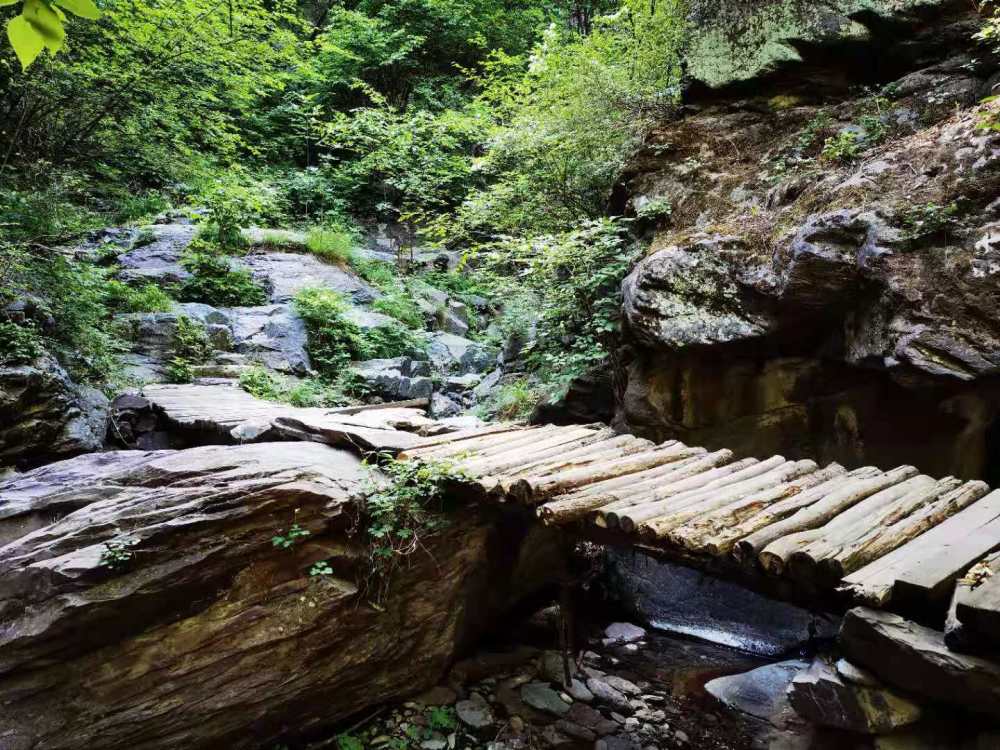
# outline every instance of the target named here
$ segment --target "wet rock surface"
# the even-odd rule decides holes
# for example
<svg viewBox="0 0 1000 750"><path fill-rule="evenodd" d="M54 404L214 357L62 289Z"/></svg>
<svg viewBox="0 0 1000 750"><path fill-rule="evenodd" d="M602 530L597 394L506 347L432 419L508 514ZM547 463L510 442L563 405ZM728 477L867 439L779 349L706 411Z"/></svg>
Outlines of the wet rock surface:
<svg viewBox="0 0 1000 750"><path fill-rule="evenodd" d="M817 616L803 609L759 595L741 586L708 576L690 568L656 559L641 552L611 552L608 573L612 589L621 597L625 606L659 629L699 638L767 656L775 656L792 652L816 638L834 638L840 621L834 616Z"/></svg>

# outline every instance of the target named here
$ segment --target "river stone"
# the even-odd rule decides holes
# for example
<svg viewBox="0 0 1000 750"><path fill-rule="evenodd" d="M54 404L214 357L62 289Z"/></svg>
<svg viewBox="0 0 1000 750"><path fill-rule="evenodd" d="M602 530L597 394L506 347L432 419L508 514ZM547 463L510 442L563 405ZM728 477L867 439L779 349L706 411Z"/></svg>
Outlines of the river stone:
<svg viewBox="0 0 1000 750"><path fill-rule="evenodd" d="M100 450L104 442L109 414L109 402L102 392L94 388L76 383L53 356L44 355L27 364L7 366L0 365L0 466L29 466L90 451Z"/></svg>
<svg viewBox="0 0 1000 750"><path fill-rule="evenodd" d="M794 677L788 689L788 698L791 705L799 715L816 724L866 734L884 734L917 721L923 716L920 707L885 687L865 687L845 682L828 662L817 658L811 666Z"/></svg>
<svg viewBox="0 0 1000 750"><path fill-rule="evenodd" d="M412 699L417 703L427 706L442 706L451 705L455 703L458 697L456 692L448 686L439 685L424 692Z"/></svg>
<svg viewBox="0 0 1000 750"><path fill-rule="evenodd" d="M557 651L548 650L543 653L541 660L541 672L544 677L554 683L563 685L565 674L564 662L562 654ZM577 669L575 659L570 655L568 659L569 672L571 677L580 673Z"/></svg>
<svg viewBox="0 0 1000 750"><path fill-rule="evenodd" d="M606 646L631 643L641 640L645 637L646 633L645 629L630 623L614 623L605 628L605 637L602 643Z"/></svg>
<svg viewBox="0 0 1000 750"><path fill-rule="evenodd" d="M430 407L430 412L433 417L438 418L445 418L457 416L462 412L462 405L440 393L434 393L431 398Z"/></svg>
<svg viewBox="0 0 1000 750"><path fill-rule="evenodd" d="M623 694L609 685L604 679L590 678L586 682L586 687L594 696L596 702L608 705L617 710L627 713L631 713L632 711L628 698Z"/></svg>
<svg viewBox="0 0 1000 750"><path fill-rule="evenodd" d="M466 725L474 729L480 729L494 725L495 720L491 708L485 699L478 693L472 693L469 699L459 701L455 706L458 718Z"/></svg>
<svg viewBox="0 0 1000 750"><path fill-rule="evenodd" d="M795 713L788 701L787 694L790 683L796 674L809 667L809 662L797 659L770 664L739 674L717 678L706 683L705 690L728 707L769 722L777 728L785 728L797 721Z"/></svg>
<svg viewBox="0 0 1000 750"><path fill-rule="evenodd" d="M627 696L637 696L641 694L640 688L631 682L616 675L609 675L602 678L604 682L614 689Z"/></svg>
<svg viewBox="0 0 1000 750"><path fill-rule="evenodd" d="M525 685L521 688L521 698L525 703L533 708L558 716L562 716L568 712L570 707L566 702L562 700L557 692L544 683L533 682Z"/></svg>
<svg viewBox="0 0 1000 750"><path fill-rule="evenodd" d="M573 678L570 685L567 689L568 694L576 701L581 701L588 704L594 700L594 696L588 688L579 679Z"/></svg>
<svg viewBox="0 0 1000 750"><path fill-rule="evenodd" d="M289 726L312 733L434 685L463 647L478 640L514 603L497 593L515 590L530 598L553 583L563 566L557 535L529 525L499 529L470 508L456 510L452 524L425 540L429 554L416 554L395 575L391 594L377 611L356 588L356 573L368 556L364 544L347 532L369 472L355 455L312 442L285 442L238 446L209 446L177 451L92 453L1 480L0 610L5 614L0 641L0 691L5 739L16 738L16 748L136 748L136 726L142 726L142 746L148 750L193 747L247 749L294 742ZM126 537L134 554L117 568L104 563L107 543ZM271 538L295 523L312 533L289 549L276 549ZM309 566L324 559L333 569L329 576L309 577ZM497 558L499 547L512 553Z"/></svg>
<svg viewBox="0 0 1000 750"><path fill-rule="evenodd" d="M869 672L853 664L845 659L841 658L835 662L835 668L839 676L848 682L858 685L868 687L879 687L881 684L876 677Z"/></svg>
<svg viewBox="0 0 1000 750"><path fill-rule="evenodd" d="M774 656L791 652L810 641L810 629L815 628L817 638L834 638L839 623L836 617L817 617L803 609L764 597L740 586L673 563L658 560L642 552L609 549L609 587L620 595L628 607L655 628L685 635L759 654Z"/></svg>

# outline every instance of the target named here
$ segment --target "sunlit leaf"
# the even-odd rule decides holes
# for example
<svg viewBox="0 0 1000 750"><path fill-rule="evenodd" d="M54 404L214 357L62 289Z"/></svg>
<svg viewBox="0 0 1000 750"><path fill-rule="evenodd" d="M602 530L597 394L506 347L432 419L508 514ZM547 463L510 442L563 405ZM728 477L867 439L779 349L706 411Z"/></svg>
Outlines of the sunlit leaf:
<svg viewBox="0 0 1000 750"><path fill-rule="evenodd" d="M25 70L37 57L45 46L45 40L35 27L22 15L18 15L10 20L7 25L7 32L8 38L22 66Z"/></svg>
<svg viewBox="0 0 1000 750"><path fill-rule="evenodd" d="M75 15L88 19L95 20L100 17L100 11L92 0L54 0L57 4Z"/></svg>

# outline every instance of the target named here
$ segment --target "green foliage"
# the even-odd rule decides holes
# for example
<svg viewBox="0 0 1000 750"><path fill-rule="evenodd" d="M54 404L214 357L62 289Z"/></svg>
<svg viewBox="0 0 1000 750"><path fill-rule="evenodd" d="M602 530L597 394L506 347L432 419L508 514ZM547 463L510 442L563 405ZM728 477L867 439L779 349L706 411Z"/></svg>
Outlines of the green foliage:
<svg viewBox="0 0 1000 750"><path fill-rule="evenodd" d="M168 312L173 309L175 303L171 296L158 286L152 283L147 283L137 289L118 280L111 279L107 280L107 303L113 310L128 313L157 312Z"/></svg>
<svg viewBox="0 0 1000 750"><path fill-rule="evenodd" d="M117 371L117 356L123 345L111 324L112 310L108 303L108 270L71 260L58 252L40 248L29 254L0 244L0 304L22 297L30 298L35 306L34 319L50 321L42 330L45 348L55 353L75 378L83 381L101 383L110 379Z"/></svg>
<svg viewBox="0 0 1000 750"><path fill-rule="evenodd" d="M668 199L660 198L649 201L643 204L637 209L636 214L637 218L649 220L660 220L668 218L672 214L673 208Z"/></svg>
<svg viewBox="0 0 1000 750"><path fill-rule="evenodd" d="M302 527L297 523L293 523L287 532L280 530L278 534L274 535L271 540L274 547L285 550L289 549L297 544L312 533Z"/></svg>
<svg viewBox="0 0 1000 750"><path fill-rule="evenodd" d="M9 20L7 24L7 35L23 69L27 68L45 48L53 55L62 49L66 35L64 24L66 17L64 10L76 16L96 21L101 15L93 0L54 0L52 5L40 0L25 0L21 14ZM0 0L0 6L15 4L16 0Z"/></svg>
<svg viewBox="0 0 1000 750"><path fill-rule="evenodd" d="M42 339L33 325L18 325L9 321L0 321L0 365L15 365L29 363L42 354Z"/></svg>
<svg viewBox="0 0 1000 750"><path fill-rule="evenodd" d="M954 225L956 216L959 212L959 203L954 201L946 205L937 204L932 202L920 205L909 206L902 210L898 217L900 223L903 227L907 239L914 240L924 237L940 234Z"/></svg>
<svg viewBox="0 0 1000 750"><path fill-rule="evenodd" d="M325 289L305 289L295 297L295 308L306 324L308 332L308 347L310 356L316 369L326 378L335 380L342 376L352 360L364 360L378 358L390 358L406 355L418 355L426 349L426 341L419 335L398 324L363 329L347 317L348 304L341 294Z"/></svg>
<svg viewBox="0 0 1000 750"><path fill-rule="evenodd" d="M826 161L837 162L848 162L854 160L861 152L863 145L863 139L856 131L842 130L835 136L826 139L821 153L821 158Z"/></svg>
<svg viewBox="0 0 1000 750"><path fill-rule="evenodd" d="M325 289L304 289L296 295L294 302L295 309L305 322L308 333L308 350L314 367L327 378L336 379L349 364L352 359L362 359L365 346L360 327L346 317L349 305L341 294Z"/></svg>
<svg viewBox="0 0 1000 750"><path fill-rule="evenodd" d="M205 330L200 323L182 315L178 317L175 331L171 343L171 355L167 368L167 376L171 383L187 383L193 379L192 366L204 363L211 354L213 350Z"/></svg>
<svg viewBox="0 0 1000 750"><path fill-rule="evenodd" d="M285 403L298 407L335 407L347 405L353 401L347 394L347 387L342 378L332 383L313 378L297 380L280 377L275 373L261 366L255 366L241 373L239 381L241 388L257 398L264 400Z"/></svg>
<svg viewBox="0 0 1000 750"><path fill-rule="evenodd" d="M179 300L187 302L198 302L227 307L252 306L264 304L267 298L263 288L254 282L250 273L246 269L233 268L229 257L214 252L204 241L197 240L191 244L181 263L193 276L182 283L178 293Z"/></svg>
<svg viewBox="0 0 1000 750"><path fill-rule="evenodd" d="M511 286L511 295L531 293L537 319L534 343L528 349L527 359L551 395L560 396L574 379L593 367L605 363L610 355L618 331L621 303L620 284L639 251L628 238L623 220L604 219L585 222L575 229L562 233L509 241L500 245L490 262L503 274L503 265L513 265L520 270L516 285Z"/></svg>
<svg viewBox="0 0 1000 750"><path fill-rule="evenodd" d="M321 258L326 262L343 265L350 263L355 257L355 249L357 241L353 233L343 227L337 226L315 227L309 231L306 237L306 248L313 254Z"/></svg>
<svg viewBox="0 0 1000 750"><path fill-rule="evenodd" d="M821 142L821 138L832 126L832 120L829 114L824 111L819 111L806 125L799 134L797 140L797 145L800 150L804 152L810 150L816 143Z"/></svg>
<svg viewBox="0 0 1000 750"><path fill-rule="evenodd" d="M350 734L341 734L337 736L337 746L338 750L365 750L365 745L357 738Z"/></svg>
<svg viewBox="0 0 1000 750"><path fill-rule="evenodd" d="M414 302L412 294L407 286L403 284L397 284L384 292L382 297L375 300L371 305L374 310L394 318L410 329L423 329L425 323L423 314L418 305Z"/></svg>
<svg viewBox="0 0 1000 750"><path fill-rule="evenodd" d="M520 378L505 384L491 394L485 402L477 406L476 412L484 417L504 421L526 420L530 417L535 407L544 395L537 385L532 383L528 378Z"/></svg>
<svg viewBox="0 0 1000 750"><path fill-rule="evenodd" d="M328 576L333 574L333 569L327 561L321 561L313 564L310 568L309 573L310 577Z"/></svg>
<svg viewBox="0 0 1000 750"><path fill-rule="evenodd" d="M99 566L105 568L115 570L119 570L127 565L134 558L134 553L131 548L135 546L139 543L138 539L123 537L119 536L112 540L105 543L99 561Z"/></svg>
<svg viewBox="0 0 1000 750"><path fill-rule="evenodd" d="M444 528L448 523L445 514L448 488L465 478L464 472L449 463L441 461L418 462L389 460L382 467L382 476L373 476L368 483L364 508L364 534L369 547L368 595L374 605L380 606L387 598L393 574L406 558L420 549L427 537Z"/></svg>

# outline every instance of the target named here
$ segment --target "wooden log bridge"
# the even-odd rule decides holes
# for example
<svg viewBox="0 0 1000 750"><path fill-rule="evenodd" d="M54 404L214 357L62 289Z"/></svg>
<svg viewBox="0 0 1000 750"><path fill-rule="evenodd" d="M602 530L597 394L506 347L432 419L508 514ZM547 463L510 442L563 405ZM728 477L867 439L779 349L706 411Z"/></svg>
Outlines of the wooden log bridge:
<svg viewBox="0 0 1000 750"><path fill-rule="evenodd" d="M781 456L736 459L730 450L709 451L673 440L658 444L599 426L529 426L503 424L426 439L398 454L401 460L451 462L463 475L462 483L484 501L526 506L545 524L566 527L586 538L638 547L740 581L786 599L817 605L865 605L889 609L917 604L945 612L958 579L977 563L1000 565L1000 558L987 556L1000 549L1000 491L991 492L985 483L949 477L935 479L908 465L886 470L868 466L849 471L835 462L822 467L809 460L787 460ZM1000 626L966 602L1000 602L999 596L983 592L967 595L959 605L996 629Z"/></svg>

